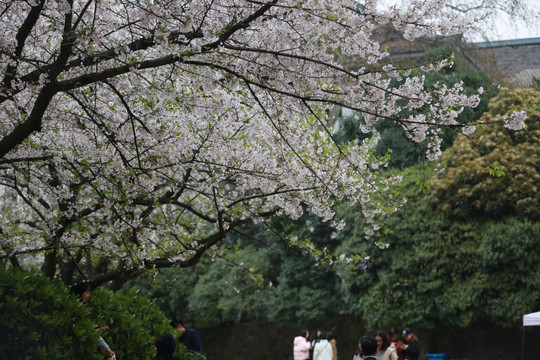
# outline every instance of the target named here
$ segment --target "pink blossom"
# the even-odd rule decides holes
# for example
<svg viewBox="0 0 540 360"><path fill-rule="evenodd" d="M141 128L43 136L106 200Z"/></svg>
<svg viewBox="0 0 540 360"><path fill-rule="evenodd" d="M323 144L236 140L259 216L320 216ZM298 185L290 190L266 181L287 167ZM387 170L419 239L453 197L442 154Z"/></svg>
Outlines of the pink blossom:
<svg viewBox="0 0 540 360"><path fill-rule="evenodd" d="M524 129L526 126L525 121L527 117L527 114L525 110L520 110L522 111L515 111L510 114L511 115L506 116L503 118L504 126L507 128L515 131Z"/></svg>
<svg viewBox="0 0 540 360"><path fill-rule="evenodd" d="M259 223L275 213L297 219L307 210L340 229L345 224L334 220L333 204L340 199L361 207L366 220L366 236L378 230L377 218L396 210L403 201L393 197L388 186L400 178L380 179L374 170L384 168L385 161L371 156L375 140L344 146L335 144L326 113L336 105L356 111L366 120L361 130L369 132L380 119L388 119L402 125L413 142L428 142L428 157L435 160L440 154L439 128L458 125L457 118L465 108L478 105L479 96L465 94L462 85L426 87L424 78L401 64L388 65L389 53L372 33L382 24L391 24L409 40L424 36L457 34L471 28L468 14L442 17L446 2L439 0L412 1L410 6L380 9L374 0L366 1L360 12L356 0L252 1L233 0L147 1L106 0L96 1L47 1L33 22L25 25L29 34L18 47L19 32L36 1L12 1L0 18L0 72L4 80L0 96L0 156L6 160L0 170L3 193L11 201L0 218L2 241L15 251L32 249L38 253L51 244L64 245L108 257L112 264L135 268L166 258L181 265L198 260L199 252L217 250L218 240L248 219ZM507 126L516 130L524 127L524 112L510 116ZM350 55L360 58L363 66L351 69L344 65ZM450 64L443 61L422 67L426 71L437 71ZM403 110L428 109L425 114L403 118ZM310 250L309 243L297 246Z"/></svg>

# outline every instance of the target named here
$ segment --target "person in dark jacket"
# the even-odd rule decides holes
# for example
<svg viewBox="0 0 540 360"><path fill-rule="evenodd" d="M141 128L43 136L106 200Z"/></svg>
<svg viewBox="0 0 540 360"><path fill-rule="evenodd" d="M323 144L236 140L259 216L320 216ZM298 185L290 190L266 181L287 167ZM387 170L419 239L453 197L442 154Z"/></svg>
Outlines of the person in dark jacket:
<svg viewBox="0 0 540 360"><path fill-rule="evenodd" d="M184 321L178 318L171 321L171 325L176 331L180 333L178 341L186 346L189 350L203 354L204 354L203 349L202 343L202 339L200 334L196 329L188 328L184 327Z"/></svg>
<svg viewBox="0 0 540 360"><path fill-rule="evenodd" d="M155 343L156 355L154 360L173 360L173 354L176 349L176 341L171 334L167 333L157 338Z"/></svg>
<svg viewBox="0 0 540 360"><path fill-rule="evenodd" d="M378 344L375 338L368 336L363 336L360 340L360 350L362 355L362 359L365 360L377 360L376 353L377 355Z"/></svg>
<svg viewBox="0 0 540 360"><path fill-rule="evenodd" d="M402 337L404 341L401 345L403 360L418 360L420 355L421 349L421 345L418 339L415 335L410 328L405 328L402 333Z"/></svg>

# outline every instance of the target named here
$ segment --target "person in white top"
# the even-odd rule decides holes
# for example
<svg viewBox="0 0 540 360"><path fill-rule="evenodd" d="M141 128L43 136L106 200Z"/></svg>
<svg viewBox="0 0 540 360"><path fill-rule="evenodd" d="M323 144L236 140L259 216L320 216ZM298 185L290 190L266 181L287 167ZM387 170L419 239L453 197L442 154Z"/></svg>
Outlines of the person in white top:
<svg viewBox="0 0 540 360"><path fill-rule="evenodd" d="M321 337L320 341L315 344L313 352L313 360L333 360L333 352L332 347L330 343L326 338L326 333L322 332L324 333L321 333Z"/></svg>

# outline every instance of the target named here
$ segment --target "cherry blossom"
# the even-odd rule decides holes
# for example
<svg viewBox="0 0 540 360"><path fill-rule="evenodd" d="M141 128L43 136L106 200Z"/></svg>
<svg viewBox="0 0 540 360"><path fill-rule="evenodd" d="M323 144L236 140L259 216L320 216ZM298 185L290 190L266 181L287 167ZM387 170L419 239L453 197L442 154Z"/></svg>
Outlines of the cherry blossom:
<svg viewBox="0 0 540 360"><path fill-rule="evenodd" d="M520 110L522 111L515 111L513 112L508 116L503 119L504 123L504 127L505 127L511 130L521 130L525 128L525 122L527 115L525 110Z"/></svg>
<svg viewBox="0 0 540 360"><path fill-rule="evenodd" d="M327 109L337 105L361 112L366 120L366 132L380 119L390 119L402 125L416 142L429 139L429 158L440 155L439 127L457 124L456 119L465 107L477 106L478 97L464 95L461 85L429 91L410 65L391 63L374 32L380 24L390 23L409 40L423 36L455 35L472 27L468 14L441 16L444 0L415 1L412 7L380 9L375 0L368 0L361 6L350 0L259 1L231 0L127 1L37 0L5 2L0 7L0 178L4 198L0 215L0 255L16 263L26 255L41 257L45 274L53 278L60 268L65 279L80 265L100 267L96 282L134 277L145 269L195 265L204 253L214 254L227 233L250 221L260 221L279 213L295 219L309 210L328 222L333 219L332 204L342 199L361 205L370 224L366 235L377 230L375 218L398 208L400 202L386 191L390 179L381 180L377 175L385 161L371 156L372 143L337 145L328 126ZM338 60L354 55L366 60L359 68L350 69ZM401 109L429 108L429 114L405 118ZM448 64L444 62L422 64L425 71L436 71Z"/></svg>

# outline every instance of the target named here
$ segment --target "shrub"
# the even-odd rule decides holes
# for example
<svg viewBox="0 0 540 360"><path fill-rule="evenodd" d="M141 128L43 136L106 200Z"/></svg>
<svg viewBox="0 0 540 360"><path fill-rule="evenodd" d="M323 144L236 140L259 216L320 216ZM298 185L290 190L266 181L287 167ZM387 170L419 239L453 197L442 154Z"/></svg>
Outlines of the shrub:
<svg viewBox="0 0 540 360"><path fill-rule="evenodd" d="M5 263L0 263L0 359L100 359L101 355L95 350L98 334L92 330L92 321L89 316L89 310L75 298L68 296L66 287L58 288L52 285L47 278L34 272L18 271L7 267Z"/></svg>
<svg viewBox="0 0 540 360"><path fill-rule="evenodd" d="M104 338L119 359L151 359L154 355L155 341L157 337L169 332L177 337L169 324L169 320L159 308L155 301L140 295L138 290L132 289L122 293L113 293L112 291L100 288L93 291L88 304L92 312L92 317L98 326L109 326L109 330L102 334ZM189 350L179 343L173 357L178 360L204 360L205 356Z"/></svg>
<svg viewBox="0 0 540 360"><path fill-rule="evenodd" d="M93 291L88 304L95 324L101 326L109 326L110 330L101 334L119 359L151 359L154 355L154 344L157 337L166 333L172 333L173 329L169 326L169 321L154 302L142 296L138 296L136 290L131 290L124 294L114 293L109 290L98 288Z"/></svg>
<svg viewBox="0 0 540 360"><path fill-rule="evenodd" d="M119 359L153 359L155 339L165 333L174 333L168 320L153 301L141 296L134 289L122 294L99 288L93 291L88 303L83 304L74 296L69 296L66 286L52 284L47 278L33 271L23 271L11 268L4 262L0 262L0 359L40 360L45 359L103 359L103 355L97 348L98 333L93 330L95 325L110 327L102 335ZM175 360L203 360L205 356L190 351L180 344L175 354Z"/></svg>
<svg viewBox="0 0 540 360"><path fill-rule="evenodd" d="M189 350L182 344L178 344L176 352L173 354L174 359L179 360L205 360L207 356L200 354L200 353Z"/></svg>

